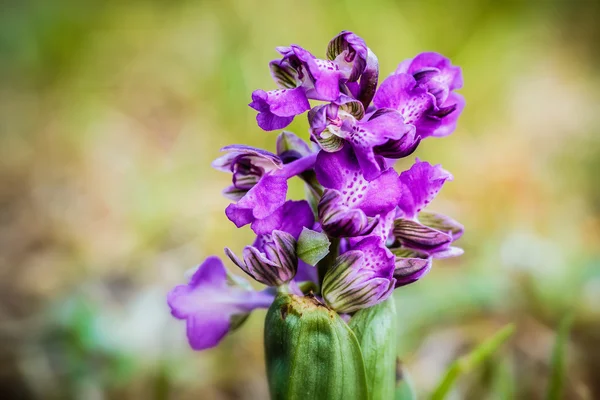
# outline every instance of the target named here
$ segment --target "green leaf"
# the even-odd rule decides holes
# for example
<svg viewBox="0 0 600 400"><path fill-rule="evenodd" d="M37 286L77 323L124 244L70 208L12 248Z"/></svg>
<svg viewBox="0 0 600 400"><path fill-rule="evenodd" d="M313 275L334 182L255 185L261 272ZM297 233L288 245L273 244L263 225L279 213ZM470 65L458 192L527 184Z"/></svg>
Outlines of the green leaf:
<svg viewBox="0 0 600 400"><path fill-rule="evenodd" d="M451 364L438 386L431 396L431 400L439 400L444 399L460 375L467 373L471 371L489 357L514 333L515 329L514 324L508 324L493 336L485 341L468 354L460 358Z"/></svg>
<svg viewBox="0 0 600 400"><path fill-rule="evenodd" d="M396 365L397 317L395 303L392 297L372 307L360 310L351 318L349 325L355 334L361 347L367 376L367 382L371 400L386 400L393 399L396 386Z"/></svg>
<svg viewBox="0 0 600 400"><path fill-rule="evenodd" d="M297 253L299 258L311 265L315 265L329 253L330 242L326 234L313 231L304 227L298 240L297 247Z"/></svg>
<svg viewBox="0 0 600 400"><path fill-rule="evenodd" d="M573 316L570 314L563 318L558 329L557 335L551 358L551 371L547 395L546 398L549 400L554 400L563 399L562 395L565 377L566 365L566 355L570 329L573 321Z"/></svg>
<svg viewBox="0 0 600 400"><path fill-rule="evenodd" d="M328 400L332 399L359 400L369 399L368 395L364 364L358 342L352 331L339 315L326 307L312 296L302 297L292 295L280 294L269 309L265 323L265 344L267 375L272 400Z"/></svg>
<svg viewBox="0 0 600 400"><path fill-rule="evenodd" d="M409 375L404 369L401 364L400 360L397 360L396 373L396 386L394 400L416 400L416 394L412 382Z"/></svg>

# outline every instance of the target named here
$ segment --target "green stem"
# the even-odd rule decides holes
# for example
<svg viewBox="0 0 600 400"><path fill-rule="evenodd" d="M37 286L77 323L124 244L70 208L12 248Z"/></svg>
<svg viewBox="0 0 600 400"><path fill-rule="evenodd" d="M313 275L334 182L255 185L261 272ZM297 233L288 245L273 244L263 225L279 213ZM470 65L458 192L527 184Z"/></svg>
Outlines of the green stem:
<svg viewBox="0 0 600 400"><path fill-rule="evenodd" d="M318 276L319 280L319 285L321 288L323 281L324 277L328 270L332 266L339 254L339 250L340 240L339 238L335 238L329 237L330 243L329 251L328 255L323 258L322 260L317 263Z"/></svg>

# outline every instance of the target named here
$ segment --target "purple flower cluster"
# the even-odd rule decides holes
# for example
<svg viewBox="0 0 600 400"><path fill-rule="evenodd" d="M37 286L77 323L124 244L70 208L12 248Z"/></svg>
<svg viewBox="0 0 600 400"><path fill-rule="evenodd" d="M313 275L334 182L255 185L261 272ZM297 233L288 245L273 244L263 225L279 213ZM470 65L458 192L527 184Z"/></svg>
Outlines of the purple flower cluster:
<svg viewBox="0 0 600 400"><path fill-rule="evenodd" d="M378 60L362 39L353 33L344 31L330 41L323 61L297 45L276 48L282 57L269 63L271 74L279 88L271 91L255 90L249 105L258 112L257 124L266 131L279 130L288 126L297 115L307 112L311 146L291 132L283 132L278 136L276 153L243 145L232 145L221 149L227 153L213 162L215 168L232 174L232 184L222 193L234 202L224 210L227 216L238 228L249 224L256 235L255 243L244 248L240 257L226 247L225 252L234 264L255 280L270 287L263 291L254 291L242 279L228 276L220 260L211 256L197 270L187 285L178 286L169 293L168 302L174 316L187 321L188 339L195 350L214 346L252 310L269 306L278 290L304 295L309 289L322 302L339 313L350 313L377 304L390 296L394 289L418 280L430 270L433 259L460 255L462 250L451 245L462 235L463 226L447 216L423 210L452 176L440 166L417 160L410 169L399 174L393 169L394 160L411 155L424 138L450 135L465 104L463 98L453 91L462 87L461 69L437 53L424 53L404 62L378 86ZM311 263L299 250L310 246L303 234L307 229L330 243L329 252ZM307 187L307 200L287 200L288 179L301 178Z"/></svg>

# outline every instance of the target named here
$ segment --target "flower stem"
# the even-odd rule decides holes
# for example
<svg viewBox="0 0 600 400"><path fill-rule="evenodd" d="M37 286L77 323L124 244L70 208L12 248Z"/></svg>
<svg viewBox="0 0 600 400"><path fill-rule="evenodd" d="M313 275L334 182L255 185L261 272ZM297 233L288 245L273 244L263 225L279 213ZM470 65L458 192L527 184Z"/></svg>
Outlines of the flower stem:
<svg viewBox="0 0 600 400"><path fill-rule="evenodd" d="M322 287L323 280L325 275L331 266L332 266L339 254L340 239L338 238L329 237L330 242L329 253L322 260L317 263L317 267L319 282L319 286Z"/></svg>

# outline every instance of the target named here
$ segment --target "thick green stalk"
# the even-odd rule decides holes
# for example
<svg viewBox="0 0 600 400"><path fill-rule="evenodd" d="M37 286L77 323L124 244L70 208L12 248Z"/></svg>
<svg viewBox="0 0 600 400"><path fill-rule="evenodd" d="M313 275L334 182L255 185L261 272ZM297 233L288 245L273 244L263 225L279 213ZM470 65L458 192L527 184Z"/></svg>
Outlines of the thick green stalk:
<svg viewBox="0 0 600 400"><path fill-rule="evenodd" d="M396 387L396 371L397 317L395 303L393 298L389 298L385 301L370 308L359 310L350 320L349 325L355 334L361 347L366 370L367 382L371 400L386 400L393 399Z"/></svg>
<svg viewBox="0 0 600 400"><path fill-rule="evenodd" d="M329 400L333 399L356 400L369 399L367 388L364 365L359 345L355 336L350 328L338 315L311 296L302 297L293 295L280 294L269 309L265 323L265 343L267 374L271 398L275 400Z"/></svg>

